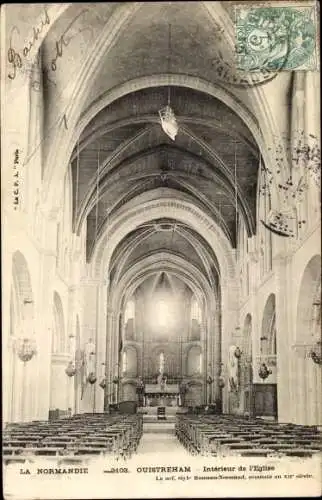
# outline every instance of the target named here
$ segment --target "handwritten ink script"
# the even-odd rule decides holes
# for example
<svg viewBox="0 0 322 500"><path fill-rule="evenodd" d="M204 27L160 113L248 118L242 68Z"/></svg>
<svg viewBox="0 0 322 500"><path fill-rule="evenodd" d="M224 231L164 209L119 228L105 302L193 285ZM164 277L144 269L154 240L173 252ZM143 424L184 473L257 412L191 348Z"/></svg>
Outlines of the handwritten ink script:
<svg viewBox="0 0 322 500"><path fill-rule="evenodd" d="M64 55L64 50L77 35L84 31L88 30L92 31L92 27L87 27L71 32L77 22L89 9L83 9L78 15L74 17L60 37L55 41L54 48L54 54L47 66L42 67L39 49L35 55L33 64L27 59L36 42L43 31L45 26L51 23L47 10L45 8L44 14L39 26L33 28L33 36L20 52L13 45L13 33L20 34L19 30L16 25L11 28L10 45L7 54L8 61L10 65L10 70L7 77L12 81L16 78L18 69L21 72L29 75L32 81L32 88L35 90L40 90L40 74L42 73L44 81L56 85L54 81L50 78L50 74L56 72L58 61Z"/></svg>
<svg viewBox="0 0 322 500"><path fill-rule="evenodd" d="M17 69L21 69L23 65L23 59L27 57L30 53L36 42L43 31L45 26L50 24L50 19L46 8L44 8L44 17L41 21L39 26L33 28L33 33L32 37L23 48L22 52L17 51L12 44L13 33L15 32L21 35L17 26L13 26L11 30L10 40L10 44L7 55L9 64L11 65L11 69L8 75L9 79L14 80L17 74Z"/></svg>
<svg viewBox="0 0 322 500"><path fill-rule="evenodd" d="M88 27L84 29L80 30L73 34L70 34L70 31L78 19L84 14L89 11L88 9L84 9L71 21L67 27L64 32L56 42L55 45L55 55L51 62L50 66L52 71L56 71L57 67L57 61L63 54L63 48L68 46L72 39L78 34L86 30L91 29ZM69 32L69 38L67 36Z"/></svg>
<svg viewBox="0 0 322 500"><path fill-rule="evenodd" d="M13 202L14 210L17 210L19 206L19 170L20 158L20 154L18 149L16 149L14 153L13 170Z"/></svg>

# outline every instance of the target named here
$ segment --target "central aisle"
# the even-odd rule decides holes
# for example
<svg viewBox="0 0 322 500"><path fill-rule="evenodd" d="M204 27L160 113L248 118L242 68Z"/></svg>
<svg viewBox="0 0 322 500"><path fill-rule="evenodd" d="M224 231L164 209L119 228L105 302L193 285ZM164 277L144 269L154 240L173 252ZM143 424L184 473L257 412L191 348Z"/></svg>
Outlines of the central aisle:
<svg viewBox="0 0 322 500"><path fill-rule="evenodd" d="M178 440L175 434L174 423L172 424L160 422L151 424L147 423L143 423L143 434L138 447L137 452L139 455L156 453L167 454L172 453L176 456L181 455L188 456L188 453Z"/></svg>
<svg viewBox="0 0 322 500"><path fill-rule="evenodd" d="M139 455L144 454L161 453L167 454L172 453L176 456L181 455L188 456L188 453L185 449L179 442L174 434L164 433L159 432L157 433L148 432L150 433L144 434L144 432L138 447L137 452Z"/></svg>

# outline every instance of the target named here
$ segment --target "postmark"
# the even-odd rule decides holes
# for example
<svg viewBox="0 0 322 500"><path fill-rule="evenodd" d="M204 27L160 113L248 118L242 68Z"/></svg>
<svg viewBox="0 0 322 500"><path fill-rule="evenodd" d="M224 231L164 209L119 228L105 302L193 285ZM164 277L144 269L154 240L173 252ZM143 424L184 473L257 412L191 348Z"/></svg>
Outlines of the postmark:
<svg viewBox="0 0 322 500"><path fill-rule="evenodd" d="M304 70L315 71L319 69L318 45L317 40L317 23L315 5L302 6L270 6L264 7L242 6L236 7L235 14L236 54L238 70L250 72L257 72L265 69L272 72L283 70Z"/></svg>

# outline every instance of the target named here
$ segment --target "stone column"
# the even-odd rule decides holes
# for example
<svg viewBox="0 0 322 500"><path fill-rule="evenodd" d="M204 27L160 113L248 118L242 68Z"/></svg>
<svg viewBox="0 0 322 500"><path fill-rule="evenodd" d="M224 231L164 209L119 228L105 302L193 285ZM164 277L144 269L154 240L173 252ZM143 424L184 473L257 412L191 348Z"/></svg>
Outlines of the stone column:
<svg viewBox="0 0 322 500"><path fill-rule="evenodd" d="M82 398L80 404L80 412L92 412L95 410L96 402L96 390L95 386L98 385L97 363L99 346L98 337L98 320L97 315L98 293L100 283L101 282L90 277L82 279L83 298L84 302L83 322L81 336L81 350L84 350L86 343L91 339L95 346L95 357L93 360L95 363L95 373L97 377L97 380L94 384L86 383L82 392Z"/></svg>
<svg viewBox="0 0 322 500"><path fill-rule="evenodd" d="M71 381L68 377L65 372L65 368L69 362L70 358L69 354L65 353L59 353L51 355L51 386L49 407L53 409L59 408L60 409L67 410L69 406L70 402L69 398L70 394L69 387Z"/></svg>
<svg viewBox="0 0 322 500"><path fill-rule="evenodd" d="M307 356L307 349L305 345L293 345L292 348L291 371L293 377L290 382L291 389L291 398L293 411L292 412L289 421L293 423L298 423L305 424L306 422L305 416L306 410L306 384L305 379L306 373L305 366L307 362L306 358Z"/></svg>
<svg viewBox="0 0 322 500"><path fill-rule="evenodd" d="M104 367L103 363L106 363L106 324L107 320L106 316L107 302L107 282L103 280L98 283L98 288L97 293L98 293L97 316L97 333L96 366L97 381L95 385L95 411L102 412L104 408L104 392L99 384L106 369L106 364Z"/></svg>
<svg viewBox="0 0 322 500"><path fill-rule="evenodd" d="M305 80L304 84L305 92L304 97L305 101L304 116L305 142L312 150L321 149L321 139L320 108L317 104L320 99L320 74L317 72L305 72ZM307 195L308 214L307 229L320 222L320 184L318 181L320 166L317 161L316 169L316 173L309 172L308 178L309 189Z"/></svg>
<svg viewBox="0 0 322 500"><path fill-rule="evenodd" d="M37 378L37 386L35 392L37 396L37 410L35 418L40 419L47 419L50 406L51 378L51 359L52 337L53 311L53 285L56 268L56 242L57 220L59 206L44 214L44 219L42 239L43 248L39 257L39 272L38 289L39 295L36 303L37 311L35 311L35 326L37 341L37 359L38 363Z"/></svg>
<svg viewBox="0 0 322 500"><path fill-rule="evenodd" d="M223 413L229 413L229 387L227 373L227 364L229 347L233 340L233 335L239 320L239 285L234 277L230 276L225 280L221 278L221 294L222 298L221 309L221 330L222 334L221 341L221 353L223 364L223 374L226 374L225 379L226 383L222 392L223 396Z"/></svg>
<svg viewBox="0 0 322 500"><path fill-rule="evenodd" d="M214 379L213 388L213 400L216 404L219 409L222 409L222 389L219 385L219 381L222 371L221 345L221 311L219 305L217 304L213 317L214 344L213 351L213 375Z"/></svg>
<svg viewBox="0 0 322 500"><path fill-rule="evenodd" d="M306 392L305 419L305 423L308 425L320 425L321 423L321 366L314 363L309 355L306 360L305 384Z"/></svg>
<svg viewBox="0 0 322 500"><path fill-rule="evenodd" d="M248 239L250 270L250 291L249 289L251 308L250 306L251 314L251 324L250 341L251 341L249 357L246 361L247 365L247 376L249 383L249 410L250 416L253 416L254 410L254 396L255 398L253 383L254 371L258 369L256 362L257 356L260 351L260 345L261 327L259 326L258 309L258 293L260 281L260 259L259 238L253 237Z"/></svg>
<svg viewBox="0 0 322 500"><path fill-rule="evenodd" d="M12 413L12 403L14 386L13 373L14 367L16 362L14 350L14 346L10 338L11 332L11 327L14 334L10 319L11 315L10 309L11 305L12 268L12 252L10 242L10 228L11 226L8 212L3 204L4 209L2 213L3 240L2 263L2 374L4 383L2 389L3 415L2 413L3 423L10 422Z"/></svg>
<svg viewBox="0 0 322 500"><path fill-rule="evenodd" d="M314 380L313 391L314 389L313 400L314 407L312 413L313 417L313 421L311 421L311 425L321 425L322 405L322 383L321 370L321 366L314 364L311 359Z"/></svg>
<svg viewBox="0 0 322 500"><path fill-rule="evenodd" d="M290 152L291 158L297 155L296 151L299 147L303 147L303 143L306 142L305 135L305 72L300 71L294 73L293 78L291 117L291 150ZM298 226L297 230L300 236L303 236L307 228L307 198L304 194L303 199L296 202L296 207L298 220L305 220L305 225L301 226ZM296 163L291 160L293 183L299 182L299 180L305 172L306 165L300 165L296 166Z"/></svg>
<svg viewBox="0 0 322 500"><path fill-rule="evenodd" d="M113 375L112 371L113 367L113 331L114 313L112 308L107 308L106 334L106 344L105 359L106 387L104 391L104 411L107 411L108 405L112 402L111 398L111 394L113 389L112 381L113 379Z"/></svg>
<svg viewBox="0 0 322 500"><path fill-rule="evenodd" d="M114 345L113 349L114 367L114 376L119 378L121 374L120 372L119 359L119 347L120 337L121 333L120 328L122 318L122 314L118 314L114 319ZM121 389L121 385L119 380L119 382L115 387L115 403L118 403Z"/></svg>
<svg viewBox="0 0 322 500"><path fill-rule="evenodd" d="M293 353L291 347L290 323L288 301L292 294L290 289L292 282L290 275L290 271L289 258L282 254L275 258L276 270L276 324L277 336L276 340L277 346L277 394L278 416L279 422L289 422L292 414L292 400L291 395L292 385L292 376L290 363Z"/></svg>
<svg viewBox="0 0 322 500"><path fill-rule="evenodd" d="M201 342L200 343L201 347L202 359L202 371L203 375L202 380L203 394L201 400L204 404L208 404L210 387L207 383L207 379L209 370L209 354L210 356L209 350L210 346L209 345L209 333L207 330L207 324L203 315L200 326L200 338Z"/></svg>
<svg viewBox="0 0 322 500"><path fill-rule="evenodd" d="M76 305L77 287L73 285L69 287L68 302L67 334L68 339L68 343L67 350L70 356L68 361L71 360L75 360L75 347L76 325L75 323L77 307ZM69 388L69 395L68 408L71 408L72 414L76 413L76 409L77 387L75 383L76 377L70 379Z"/></svg>

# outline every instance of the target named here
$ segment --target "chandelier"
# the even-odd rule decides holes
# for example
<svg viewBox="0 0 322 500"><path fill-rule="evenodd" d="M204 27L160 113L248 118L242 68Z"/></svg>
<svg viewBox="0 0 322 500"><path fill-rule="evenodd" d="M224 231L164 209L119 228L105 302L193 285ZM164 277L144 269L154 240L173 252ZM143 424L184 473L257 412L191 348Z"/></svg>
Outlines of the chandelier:
<svg viewBox="0 0 322 500"><path fill-rule="evenodd" d="M273 183L275 181L277 193L282 201L282 205L276 209L271 209L265 221L261 220L262 224L269 230L279 236L290 238L294 238L298 237L298 230L305 226L307 221L299 217L299 206L304 200L305 194L309 188L309 178L312 178L316 185L320 188L321 174L320 164L321 162L321 153L318 138L311 134L306 138L303 131L294 134L292 144L288 137L285 141L278 139L275 145L275 170L274 172L265 166L261 161L260 155L260 170L264 177L264 182L260 189L260 193L263 197L267 197L270 203ZM284 156L290 158L290 169L288 177L285 181L283 175L285 171L284 162Z"/></svg>
<svg viewBox="0 0 322 500"><path fill-rule="evenodd" d="M15 345L15 349L20 360L24 362L24 363L30 361L37 352L36 344L35 340L27 338L19 338L21 339L17 339Z"/></svg>
<svg viewBox="0 0 322 500"><path fill-rule="evenodd" d="M95 383L97 379L97 378L94 372L90 372L86 379L91 385Z"/></svg>
<svg viewBox="0 0 322 500"><path fill-rule="evenodd" d="M234 352L234 355L238 360L241 356L242 352L240 348L238 347L237 346Z"/></svg>
<svg viewBox="0 0 322 500"><path fill-rule="evenodd" d="M159 114L162 128L167 135L174 141L179 129L177 121L174 112L170 106L170 104L159 110Z"/></svg>
<svg viewBox="0 0 322 500"><path fill-rule="evenodd" d="M65 370L65 374L66 373L68 377L73 377L76 373L76 367L74 362L72 361L70 361L67 366Z"/></svg>
<svg viewBox="0 0 322 500"><path fill-rule="evenodd" d="M102 372L101 377L99 384L100 387L104 390L106 388L107 384L107 380L105 370L106 363L104 362L101 363L102 368Z"/></svg>
<svg viewBox="0 0 322 500"><path fill-rule="evenodd" d="M265 380L272 372L267 366L265 362L262 362L260 365L258 372L259 377L263 380Z"/></svg>
<svg viewBox="0 0 322 500"><path fill-rule="evenodd" d="M271 209L267 216L267 221L261 220L261 221L264 226L272 232L280 236L285 237L295 237L297 233L297 226L301 227L306 221L304 220L298 223L297 222L297 217L296 210L289 208L285 208L287 209L279 210Z"/></svg>
<svg viewBox="0 0 322 500"><path fill-rule="evenodd" d="M161 123L161 126L164 132L174 141L178 132L179 128L174 112L170 104L170 84L168 87L168 100L167 105L159 110L159 115ZM170 72L170 64L171 42L171 25L169 25L169 35L168 48L169 46L168 55L168 75Z"/></svg>
<svg viewBox="0 0 322 500"><path fill-rule="evenodd" d="M104 378L102 378L99 384L99 386L103 389L105 389L107 384L105 376Z"/></svg>

